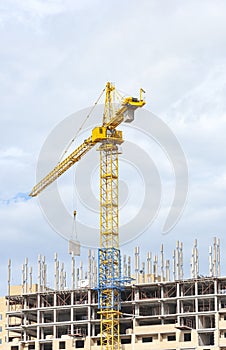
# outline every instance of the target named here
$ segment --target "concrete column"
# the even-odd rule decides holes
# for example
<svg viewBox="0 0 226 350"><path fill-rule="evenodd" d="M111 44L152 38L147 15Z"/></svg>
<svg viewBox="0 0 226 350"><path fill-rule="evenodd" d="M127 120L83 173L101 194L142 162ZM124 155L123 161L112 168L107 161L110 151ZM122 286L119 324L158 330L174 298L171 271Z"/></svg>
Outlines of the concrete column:
<svg viewBox="0 0 226 350"><path fill-rule="evenodd" d="M198 323L198 297L197 299L198 293L198 283L199 282L195 281L195 307L196 317L195 315L196 323L196 328L197 330L199 326Z"/></svg>
<svg viewBox="0 0 226 350"><path fill-rule="evenodd" d="M74 310L72 306L70 310L71 316L70 314L71 325L71 329L70 327L71 331L71 335L75 334L74 333L73 320L74 322L74 311L73 313ZM72 294L71 299L73 296Z"/></svg>
<svg viewBox="0 0 226 350"><path fill-rule="evenodd" d="M37 328L37 339L39 342L40 337L40 324L39 326L40 322L40 293L37 293L37 309L38 307L37 314L37 325L38 323ZM38 343L37 347L38 346L37 350L38 348L39 350L39 343ZM36 344L35 345L36 347Z"/></svg>
<svg viewBox="0 0 226 350"><path fill-rule="evenodd" d="M161 316L163 316L161 319L161 324L164 324L164 318L165 312L164 307L164 303L162 300L160 303L160 310Z"/></svg>
<svg viewBox="0 0 226 350"><path fill-rule="evenodd" d="M35 341L35 350L40 350L40 345L38 341Z"/></svg>
<svg viewBox="0 0 226 350"><path fill-rule="evenodd" d="M135 343L136 337L133 329L133 333L131 335L131 344L132 350L136 349L135 348Z"/></svg>
<svg viewBox="0 0 226 350"><path fill-rule="evenodd" d="M88 335L87 333L88 337L91 337L91 316L92 318L91 311L91 291L89 288L88 293Z"/></svg>
<svg viewBox="0 0 226 350"><path fill-rule="evenodd" d="M134 301L135 307L135 311L134 309L135 315L133 327L134 328L137 324L136 316L139 316L139 304L137 302L139 299L139 289L137 288L136 287L134 295L135 299Z"/></svg>
<svg viewBox="0 0 226 350"><path fill-rule="evenodd" d="M214 284L214 290L215 298L214 296L215 302L215 304L214 307L216 313L218 310L218 305L217 290L218 288L217 279L215 279Z"/></svg>
<svg viewBox="0 0 226 350"><path fill-rule="evenodd" d="M180 285L178 282L176 285L176 289L177 293L176 291L177 299L177 314L181 313L182 311L180 309ZM177 316L177 323L179 323L179 316Z"/></svg>
<svg viewBox="0 0 226 350"><path fill-rule="evenodd" d="M135 247L135 272L136 284L139 284L139 273L140 267L139 252L139 247Z"/></svg>

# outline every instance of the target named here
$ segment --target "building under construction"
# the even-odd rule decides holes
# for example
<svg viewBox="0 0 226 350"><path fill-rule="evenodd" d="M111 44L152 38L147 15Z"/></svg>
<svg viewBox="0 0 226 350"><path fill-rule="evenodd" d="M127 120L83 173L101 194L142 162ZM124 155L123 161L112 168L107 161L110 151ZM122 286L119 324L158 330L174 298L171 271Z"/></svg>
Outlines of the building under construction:
<svg viewBox="0 0 226 350"><path fill-rule="evenodd" d="M177 242L172 261L165 258L163 245L160 249L160 258L148 251L146 260L141 263L139 248L136 246L134 258L125 256L121 258L119 239L119 188L118 183L120 146L124 141L122 131L117 129L123 123L133 123L135 111L145 105L144 90L140 89L139 97L123 97L113 84L108 81L94 107L105 91L105 100L102 123L95 126L88 137L69 155L61 161L43 178L33 188L29 196L35 197L42 192L97 145L100 156L99 163L100 227L100 242L96 259L94 251L89 251L88 256L87 273L83 269L83 263L77 268L74 255L80 255L77 251L79 244L74 241L76 249L72 249L71 272L71 281L68 285L68 277L64 264L60 263L55 254L53 287L51 287L47 275L47 265L43 256L39 256L38 261L37 292L33 287L33 275L26 259L22 269L22 280L21 293L12 295L11 290L11 265L9 261L8 295L6 299L7 306L6 337L5 347L12 350L29 349L43 350L70 349L76 348L110 350L131 349L201 349L205 350L223 347L226 328L223 311L226 304L226 279L220 277L220 243L216 238L209 252L209 272L207 277L200 277L197 241L193 246L191 262L191 277L185 280L183 262L183 246L181 242ZM85 123L86 118L78 131L79 132ZM73 137L71 144L77 137Z"/></svg>
<svg viewBox="0 0 226 350"><path fill-rule="evenodd" d="M198 263L199 263L197 242L195 242L192 252L189 278L184 278L183 263L183 247L181 242L177 242L172 259L165 259L163 245L160 250L160 256L148 252L144 263L140 259L139 247L135 248L134 257L123 257L123 274L129 277L123 289L121 298L120 337L121 349L129 350L156 349L181 349L185 350L198 349L206 350L211 349L226 349L226 277L220 277L220 247L219 240L214 239L213 245L209 249L209 270L207 276L200 276ZM72 256L70 287L64 269L64 265L58 261L57 254L54 261L55 271L54 285L51 289L48 282L47 269L44 257L40 256L38 260L38 279L37 284L33 284L32 270L26 259L22 269L21 293L9 292L13 289L10 283L11 267L9 263L9 290L6 299L6 341L3 348L13 350L29 349L42 350L73 349L77 348L100 350L100 316L98 312L97 272L96 258L94 252L89 251L87 270L81 264L76 269L74 256Z"/></svg>

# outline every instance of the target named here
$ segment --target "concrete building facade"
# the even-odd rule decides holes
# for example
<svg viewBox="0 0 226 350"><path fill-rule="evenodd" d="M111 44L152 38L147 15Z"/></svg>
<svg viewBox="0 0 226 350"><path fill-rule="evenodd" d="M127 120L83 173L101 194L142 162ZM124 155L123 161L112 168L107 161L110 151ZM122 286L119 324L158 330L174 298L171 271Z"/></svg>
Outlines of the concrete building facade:
<svg viewBox="0 0 226 350"><path fill-rule="evenodd" d="M121 348L125 350L160 349L174 349L189 350L193 349L206 350L226 350L226 277L205 277L193 279L181 280L169 282L140 283L125 286L122 295L121 340ZM72 290L51 290L43 292L33 292L11 295L6 298L8 307L6 314L6 343L4 349L9 350L33 349L38 350L52 350L65 349L70 350L74 348L100 350L100 325L97 304L97 291L87 287Z"/></svg>
<svg viewBox="0 0 226 350"><path fill-rule="evenodd" d="M9 309L8 300L10 300L6 297L0 297L0 349L4 350L6 347L7 333L6 329L7 323L7 312ZM17 285L13 286L10 286L10 294L13 296L21 295L23 293L23 289L22 285ZM37 284L33 284L30 289L29 291L33 293L37 292ZM12 337L13 336L17 337L17 333L12 333ZM20 308L19 304L17 308ZM16 322L15 319L14 322Z"/></svg>
<svg viewBox="0 0 226 350"><path fill-rule="evenodd" d="M6 301L5 297L0 297L0 349L3 349L3 345L5 342L6 336L5 325L6 313L7 309L6 305Z"/></svg>

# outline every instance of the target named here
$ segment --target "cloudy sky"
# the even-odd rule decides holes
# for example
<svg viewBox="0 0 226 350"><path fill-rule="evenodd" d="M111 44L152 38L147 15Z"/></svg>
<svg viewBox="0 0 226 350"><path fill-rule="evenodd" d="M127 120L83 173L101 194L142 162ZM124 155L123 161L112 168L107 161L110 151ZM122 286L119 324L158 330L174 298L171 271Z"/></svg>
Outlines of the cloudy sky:
<svg viewBox="0 0 226 350"><path fill-rule="evenodd" d="M131 254L135 245L141 246L144 256L148 249L157 253L162 242L165 246L166 256L170 259L176 240L184 241L184 253L187 276L189 272L189 261L194 238L198 238L200 254L200 274L207 274L208 248L214 236L221 238L222 252L222 274L226 274L224 255L226 251L225 233L226 201L226 143L225 139L226 123L226 45L226 4L224 0L158 1L125 1L21 0L2 0L0 6L0 64L0 119L1 123L0 162L0 219L1 253L0 273L5 280L1 279L1 294L6 292L6 280L7 260L11 257L13 266L13 283L20 283L19 269L26 256L34 266L38 254L46 255L47 261L52 261L54 251L59 252L61 260L68 260L67 242L49 226L35 198L27 201L27 194L35 184L37 162L41 148L51 131L68 116L93 104L108 81L113 81L122 91L135 95L141 86L146 90L146 108L167 124L178 140L186 156L189 174L189 190L185 209L177 225L167 234L163 235L162 231L173 197L175 182L173 171L166 156L154 157L161 145L153 142L153 160L160 174L162 185L162 201L156 219L143 235L123 247L124 252ZM63 183L68 202L70 196L70 183ZM94 173L91 184L95 193L96 186ZM84 247L82 254L88 253Z"/></svg>

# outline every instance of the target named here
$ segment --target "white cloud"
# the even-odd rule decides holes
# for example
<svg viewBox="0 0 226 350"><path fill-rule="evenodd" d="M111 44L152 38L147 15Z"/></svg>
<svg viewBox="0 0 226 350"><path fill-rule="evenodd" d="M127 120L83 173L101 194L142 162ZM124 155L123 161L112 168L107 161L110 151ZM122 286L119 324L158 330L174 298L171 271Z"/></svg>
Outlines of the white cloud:
<svg viewBox="0 0 226 350"><path fill-rule="evenodd" d="M16 20L16 21L29 24L32 27L37 24L36 19L42 20L49 16L54 16L72 11L78 11L84 8L89 5L89 2L87 1L80 2L71 0L28 0L30 1L22 0L8 0L6 3L6 1L2 4L0 20L3 24L7 24L8 21Z"/></svg>
<svg viewBox="0 0 226 350"><path fill-rule="evenodd" d="M67 115L94 102L107 80L112 80L125 91L135 94L141 85L147 92L147 107L165 119L177 136L188 158L190 177L190 190L187 208L179 223L166 238L159 234L170 205L167 195L172 181L170 170L163 157L158 157L157 146L153 146L158 162L157 167L163 174L165 197L158 219L151 230L132 244L143 244L143 248L157 249L162 240L172 248L172 241L183 238L190 247L195 235L210 242L212 235L216 232L223 236L225 232L225 140L226 114L225 91L226 74L225 59L226 51L224 43L226 39L225 13L226 5L224 1L152 1L143 1L138 8L138 1L124 2L75 1L71 0L40 1L10 0L1 2L0 22L1 28L0 37L1 41L0 56L1 71L0 104L1 125L0 132L1 141L0 164L1 199L14 198L17 193L30 191L34 181L36 161L40 148L53 126ZM18 262L28 250L30 255L59 249L63 252L62 240L47 225L33 201L11 204L0 209L2 247L5 261L8 254ZM18 249L21 239L26 250ZM153 233L156 240L149 240Z"/></svg>
<svg viewBox="0 0 226 350"><path fill-rule="evenodd" d="M10 158L15 160L19 158L19 159L25 156L27 157L28 155L28 153L24 152L22 149L14 147L10 147L10 148L2 150L0 150L0 161L4 159L10 159Z"/></svg>

